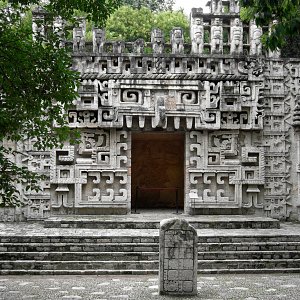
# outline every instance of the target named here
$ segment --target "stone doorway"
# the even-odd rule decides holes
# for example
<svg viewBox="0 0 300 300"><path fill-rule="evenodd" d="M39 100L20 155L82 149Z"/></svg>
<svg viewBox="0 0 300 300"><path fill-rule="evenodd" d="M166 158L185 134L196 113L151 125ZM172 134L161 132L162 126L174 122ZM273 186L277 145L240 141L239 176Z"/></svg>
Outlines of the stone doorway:
<svg viewBox="0 0 300 300"><path fill-rule="evenodd" d="M184 149L185 145L184 138L184 133L170 132L172 133L148 132L140 132L136 133L132 132L132 153L131 157L132 161L132 211L135 207L145 209L152 209L159 208L176 210L176 191L178 196L177 200L179 209L183 209L184 205Z"/></svg>

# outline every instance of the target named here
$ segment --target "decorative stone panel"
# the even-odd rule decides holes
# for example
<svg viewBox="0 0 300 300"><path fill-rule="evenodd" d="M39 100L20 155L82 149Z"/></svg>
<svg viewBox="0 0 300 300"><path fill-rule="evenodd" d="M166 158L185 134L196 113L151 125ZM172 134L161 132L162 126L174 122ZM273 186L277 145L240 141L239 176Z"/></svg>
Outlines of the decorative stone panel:
<svg viewBox="0 0 300 300"><path fill-rule="evenodd" d="M237 130L229 131L192 131L186 134L186 152L187 164L186 185L186 198L189 199L186 203L186 209L191 212L198 208L204 209L209 208L220 209L218 208L236 209L249 208L262 209L263 197L262 193L265 182L265 158L264 149L261 145L261 139L254 134L245 133ZM197 194L197 198L190 199L190 192Z"/></svg>
<svg viewBox="0 0 300 300"><path fill-rule="evenodd" d="M197 256L198 256L197 233L195 229L184 219L175 218L173 219L168 219L161 221L160 225L159 244L159 293L169 295L197 295L197 275L198 261Z"/></svg>

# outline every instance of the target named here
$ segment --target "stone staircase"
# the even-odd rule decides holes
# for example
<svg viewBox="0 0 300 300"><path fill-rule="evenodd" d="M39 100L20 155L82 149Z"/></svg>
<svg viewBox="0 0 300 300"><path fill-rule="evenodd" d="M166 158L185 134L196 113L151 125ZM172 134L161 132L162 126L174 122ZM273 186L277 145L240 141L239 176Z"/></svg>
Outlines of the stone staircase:
<svg viewBox="0 0 300 300"><path fill-rule="evenodd" d="M138 274L157 273L158 267L158 235L149 237L147 232L142 232L137 236L124 236L122 233L118 236L115 232L113 237L89 236L66 236L62 235L56 236L49 236L27 237L17 236L9 238L0 238L0 274Z"/></svg>
<svg viewBox="0 0 300 300"><path fill-rule="evenodd" d="M159 244L158 231L155 226L145 225L147 229L139 228L141 224L134 229L124 229L116 224L114 229L103 229L100 220L90 219L101 228L81 228L84 220L79 220L66 228L66 220L60 220L61 227L53 227L50 221L45 222L46 229L42 224L8 224L0 223L0 274L149 274L158 272L158 258ZM271 223L270 219L264 220L270 222L267 229L252 229L256 228L262 228L266 225L257 225L259 220L246 219L242 225L240 220L239 229L224 229L224 223L220 222L222 228L216 228L216 217L210 226L206 224L203 229L200 221L197 225L196 217L187 217L186 219L192 218L198 232L198 273L259 272L300 272L300 225L283 224L279 229L278 222ZM127 226L135 227L128 219ZM147 222L141 215L139 218ZM223 221L228 217L223 217Z"/></svg>
<svg viewBox="0 0 300 300"><path fill-rule="evenodd" d="M279 228L280 224L278 220L262 217L247 216L241 215L222 216L218 215L212 216L203 215L199 216L185 216L181 214L172 214L168 213L164 214L146 213L140 214L133 214L126 216L99 216L95 217L91 216L74 216L52 217L44 221L44 227L49 228L79 228L102 229L159 229L160 221L164 218L184 217L194 228L199 229L209 228L224 229L260 229Z"/></svg>
<svg viewBox="0 0 300 300"><path fill-rule="evenodd" d="M229 236L199 237L198 252L198 269L200 273L252 272L250 273L267 272L300 272L300 234L296 235L287 236L279 234L274 230L274 235L269 231L266 236L263 231L258 234L253 235L250 231L237 236L231 236L229 231Z"/></svg>

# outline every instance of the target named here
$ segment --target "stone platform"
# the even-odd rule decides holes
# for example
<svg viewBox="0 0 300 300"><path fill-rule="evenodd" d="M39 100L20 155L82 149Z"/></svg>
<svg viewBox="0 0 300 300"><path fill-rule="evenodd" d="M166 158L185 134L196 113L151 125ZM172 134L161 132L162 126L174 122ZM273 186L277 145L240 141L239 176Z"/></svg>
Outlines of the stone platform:
<svg viewBox="0 0 300 300"><path fill-rule="evenodd" d="M45 228L42 222L27 223L0 223L0 274L136 274L158 274L159 231L157 229L91 228ZM197 229L198 238L198 273L229 273L300 272L300 224L282 223L280 228L270 228L266 229L252 228L229 229L205 228ZM143 214L127 216L138 220L144 218ZM165 217L175 216L172 214L164 214ZM155 217L158 221L160 217L158 213ZM211 220L218 219L214 215ZM231 217L227 216L228 222ZM110 220L108 216L104 219Z"/></svg>
<svg viewBox="0 0 300 300"><path fill-rule="evenodd" d="M248 215L185 215L181 213L176 214L169 210L165 211L161 210L143 210L138 213L134 213L127 215L117 215L77 216L54 216L44 221L44 226L47 228L87 228L110 229L159 229L160 220L177 217L186 219L194 228L198 229L207 228L226 229L255 228L267 229L268 228L279 228L280 224L279 221L271 218Z"/></svg>

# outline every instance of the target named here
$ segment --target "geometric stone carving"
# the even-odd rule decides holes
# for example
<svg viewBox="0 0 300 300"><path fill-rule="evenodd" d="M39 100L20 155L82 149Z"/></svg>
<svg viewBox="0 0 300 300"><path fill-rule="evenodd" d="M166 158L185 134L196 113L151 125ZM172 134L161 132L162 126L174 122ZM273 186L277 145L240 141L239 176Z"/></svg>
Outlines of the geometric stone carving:
<svg viewBox="0 0 300 300"><path fill-rule="evenodd" d="M79 181L76 185L75 203L75 207L82 207L92 205L97 207L106 206L109 202L112 206L116 205L118 206L121 204L126 205L128 201L126 189L128 181L128 177L127 172L121 171L117 173L113 171L91 170L86 170L78 167L77 172Z"/></svg>

